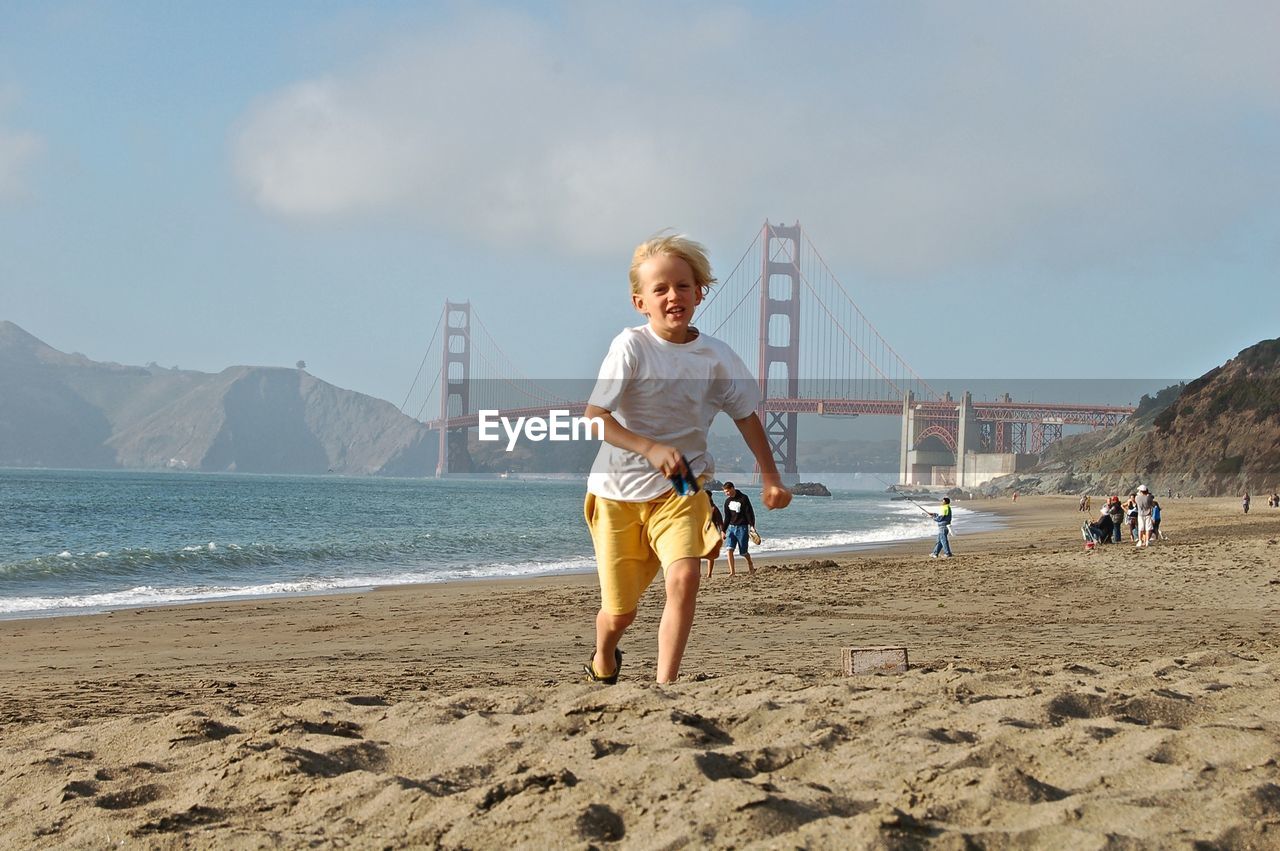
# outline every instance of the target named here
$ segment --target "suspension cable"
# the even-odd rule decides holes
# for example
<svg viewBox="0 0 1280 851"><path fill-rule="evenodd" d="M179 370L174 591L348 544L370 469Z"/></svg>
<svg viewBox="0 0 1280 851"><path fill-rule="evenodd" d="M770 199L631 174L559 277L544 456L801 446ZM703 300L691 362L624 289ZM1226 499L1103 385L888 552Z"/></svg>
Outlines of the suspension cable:
<svg viewBox="0 0 1280 851"><path fill-rule="evenodd" d="M425 366L427 359L430 355L442 323L444 318L443 310L438 320L437 324L414 379L399 409L404 414L404 409L407 404L412 393L415 388ZM428 399L431 391L428 391Z"/></svg>

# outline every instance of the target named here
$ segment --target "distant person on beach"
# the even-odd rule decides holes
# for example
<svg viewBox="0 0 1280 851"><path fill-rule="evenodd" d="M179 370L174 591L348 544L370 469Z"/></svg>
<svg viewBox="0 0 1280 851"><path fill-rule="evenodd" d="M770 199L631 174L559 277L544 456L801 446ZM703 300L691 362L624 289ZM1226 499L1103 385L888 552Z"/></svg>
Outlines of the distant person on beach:
<svg viewBox="0 0 1280 851"><path fill-rule="evenodd" d="M1243 513L1247 515L1249 510L1250 501L1250 497L1248 492L1246 491L1243 496L1242 501L1242 505Z"/></svg>
<svg viewBox="0 0 1280 851"><path fill-rule="evenodd" d="M1086 495L1080 495L1078 510L1082 512L1087 511L1087 499Z"/></svg>
<svg viewBox="0 0 1280 851"><path fill-rule="evenodd" d="M749 550L749 539L750 531L755 525L754 510L750 500L745 494L737 490L733 482L726 481L723 486L725 496L724 511L725 539L730 576L735 575L735 549L746 559L749 573L754 573L754 565Z"/></svg>
<svg viewBox="0 0 1280 851"><path fill-rule="evenodd" d="M1150 539L1159 540L1163 540L1160 530L1161 516L1161 507L1157 500L1153 500L1152 509L1152 522Z"/></svg>
<svg viewBox="0 0 1280 851"><path fill-rule="evenodd" d="M949 542L950 527L952 519L952 510L949 498L944 497L939 512L930 513L937 525L937 541L930 558L938 558L940 553L942 558L952 558L952 553Z"/></svg>
<svg viewBox="0 0 1280 851"><path fill-rule="evenodd" d="M1112 521L1113 531L1113 542L1117 544L1121 542L1122 536L1122 531L1125 521L1125 511L1119 499L1118 495L1112 495L1108 504L1107 509L1109 515Z"/></svg>
<svg viewBox="0 0 1280 851"><path fill-rule="evenodd" d="M1087 525L1087 529L1093 539L1098 543L1102 544L1111 543L1114 530L1114 523L1108 510L1109 505L1103 508L1097 521Z"/></svg>
<svg viewBox="0 0 1280 851"><path fill-rule="evenodd" d="M1133 493L1129 498L1124 507L1126 514L1128 528L1132 542L1138 542L1138 510L1136 500L1137 493Z"/></svg>
<svg viewBox="0 0 1280 851"><path fill-rule="evenodd" d="M717 533L722 543L725 537L725 528L722 514L716 504L713 496L711 490L706 490L705 492L710 505L711 512L710 523ZM708 563L707 576L708 579L712 577L714 566L719 553L719 546L717 549L710 553L706 559Z"/></svg>
<svg viewBox="0 0 1280 851"><path fill-rule="evenodd" d="M1143 484L1139 488L1134 500L1137 514L1137 528L1138 540L1134 547L1143 548L1149 546L1150 537L1153 526L1153 512L1155 501L1147 486Z"/></svg>
<svg viewBox="0 0 1280 851"><path fill-rule="evenodd" d="M594 653L584 668L590 681L616 684L623 656L618 643L635 618L639 600L661 569L667 595L658 631L657 682L670 683L676 680L693 623L702 559L715 552L721 542L710 521L711 504L691 490L714 473L714 460L707 450L708 429L721 410L733 419L761 472L763 503L770 509L786 507L792 499L776 468L768 438L756 413L760 400L759 386L742 360L725 344L690 325L695 310L715 281L704 247L684 236L663 234L641 243L633 254L629 275L632 305L648 322L622 331L611 343L584 413L604 424L604 438L588 481L584 512L595 550L601 594Z"/></svg>

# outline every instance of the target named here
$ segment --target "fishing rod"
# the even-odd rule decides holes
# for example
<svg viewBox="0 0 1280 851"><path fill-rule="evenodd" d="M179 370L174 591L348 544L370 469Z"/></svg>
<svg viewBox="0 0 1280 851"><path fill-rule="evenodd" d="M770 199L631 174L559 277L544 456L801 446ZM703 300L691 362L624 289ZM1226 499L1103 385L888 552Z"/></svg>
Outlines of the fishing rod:
<svg viewBox="0 0 1280 851"><path fill-rule="evenodd" d="M914 505L922 511L932 517L935 513L926 509L914 500L904 495L901 498L909 502ZM873 478L885 485L888 488L896 492L897 485L889 483L877 475L873 474L868 474Z"/></svg>
<svg viewBox="0 0 1280 851"><path fill-rule="evenodd" d="M902 498L918 508L932 518L936 518L937 514L928 510L910 497L902 496ZM897 485L889 483L875 474L867 474L883 484L888 488L896 492ZM945 528L948 535L952 534L952 524L948 523Z"/></svg>

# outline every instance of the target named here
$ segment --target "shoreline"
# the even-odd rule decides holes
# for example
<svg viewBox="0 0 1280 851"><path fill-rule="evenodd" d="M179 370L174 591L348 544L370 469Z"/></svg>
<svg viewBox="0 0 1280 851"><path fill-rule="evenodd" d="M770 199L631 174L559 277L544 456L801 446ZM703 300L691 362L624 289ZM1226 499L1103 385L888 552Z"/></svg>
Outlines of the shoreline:
<svg viewBox="0 0 1280 851"><path fill-rule="evenodd" d="M1143 847L1273 847L1280 838L1280 511L1241 515L1233 499L1170 500L1164 507L1169 542L1142 551L1125 544L1084 551L1074 496L999 501L1008 528L959 537L951 561L929 560L927 540L814 560L758 559L755 575L704 581L680 681L665 687L652 683L663 594L650 588L626 637L619 686L584 683L582 668L592 649L598 594L593 574L386 588L359 594L202 604L0 622L0 795L10 802L0 841L14 847L97 847L131 840L147 847L235 846L522 847L641 845L855 847L977 844L1026 847L1101 847L1123 841ZM904 675L842 677L841 648L870 645L905 646L912 666Z"/></svg>
<svg viewBox="0 0 1280 851"><path fill-rule="evenodd" d="M368 619L367 610L376 610L378 621L388 621L388 613L408 612L427 618L419 609L432 603L447 612L453 607L481 607L486 600L512 599L533 606L532 600L546 594L571 598L577 614L573 624L573 646L589 648L599 591L594 571L545 576L477 579L376 587L363 591L210 601L0 620L0 636L13 651L0 660L0 682L22 670L39 678L31 659L71 652L57 661L85 663L92 657L91 670L145 667L144 654L153 631L165 637L186 639L184 653L171 657L175 663L213 668L233 665L236 652L253 659L261 649L249 632L267 632L288 649L305 655L313 643L307 636L312 630L321 638L341 630L297 625L330 618ZM757 597L774 576L795 573L811 583L822 581L823 571L859 568L879 573L903 568L928 573L1025 551L1029 556L1041 546L1050 553L1084 557L1074 496L992 500L991 512L1008 524L1005 528L968 534L952 542L957 556L950 561L928 559L932 537L895 542L837 554L803 554L795 557L756 556L757 573L729 578L723 554L713 579L702 578L698 619L703 618L705 605L730 602L737 590ZM198 633L180 625L221 621L243 625L245 633L221 633L232 643L203 663L199 657L209 650ZM657 581L642 599L638 621L651 645L663 594ZM133 655L101 653L88 636L124 631L115 647L129 647ZM1094 555L1100 559L1131 549L1125 544L1102 548ZM936 590L917 576L904 581L903 588ZM435 624L429 616L423 630L449 628L457 624L447 618ZM374 634L356 631L350 637L353 642L376 640ZM1167 529L1177 529L1177 512L1166 509ZM502 610L480 612L487 619L509 620ZM1220 513L1230 515L1234 500L1218 500ZM144 625L149 634L139 637L130 622ZM833 584L850 581L846 572L831 577ZM895 579L888 575L877 578L891 589ZM518 634L542 641L526 628ZM51 671L67 670L67 665L49 665ZM1194 500L1206 509L1211 499ZM478 661L476 654L467 653L468 662ZM1280 534L1280 511L1274 521ZM0 711L6 698L0 693ZM1271 518L1255 514L1263 522Z"/></svg>
<svg viewBox="0 0 1280 851"><path fill-rule="evenodd" d="M338 597L390 589L412 589L478 582L520 582L532 579L550 579L573 576L595 576L595 567L556 569L528 576L502 576L444 579L436 582L370 583L338 588L270 593L231 593L199 599L95 605L63 610L35 610L15 612L0 612L0 622L84 617L146 609L290 600L333 596ZM809 558L838 557L931 541L935 536L931 535L888 541L873 541L764 553L755 550L752 557L763 563ZM1002 514L998 506L984 504L982 509L969 509L977 513L995 518L991 521L981 520L979 532L997 531L1003 527ZM717 564L726 570L723 552Z"/></svg>

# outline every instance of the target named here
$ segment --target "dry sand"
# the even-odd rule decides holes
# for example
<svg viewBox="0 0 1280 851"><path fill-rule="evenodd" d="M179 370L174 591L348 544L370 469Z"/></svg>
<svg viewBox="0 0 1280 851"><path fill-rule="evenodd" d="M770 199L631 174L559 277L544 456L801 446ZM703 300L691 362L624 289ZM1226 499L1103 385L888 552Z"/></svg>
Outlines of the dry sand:
<svg viewBox="0 0 1280 851"><path fill-rule="evenodd" d="M100 848L122 842L129 847L760 848L1280 848L1280 654L1276 648L1280 574L1280 512L1263 508L1244 518L1234 500L1166 500L1164 521L1172 540L1140 552L1128 544L1084 552L1074 498L1039 497L997 504L1011 525L1006 531L956 537L956 559L931 562L928 542L811 562L785 562L705 583L681 683L660 688L652 683L661 589L652 588L626 641L622 683L612 688L583 683L579 670L591 651L594 577L405 588L342 596L151 609L72 618L0 622L0 847ZM907 674L845 678L839 672L842 646L905 644L914 666Z"/></svg>

